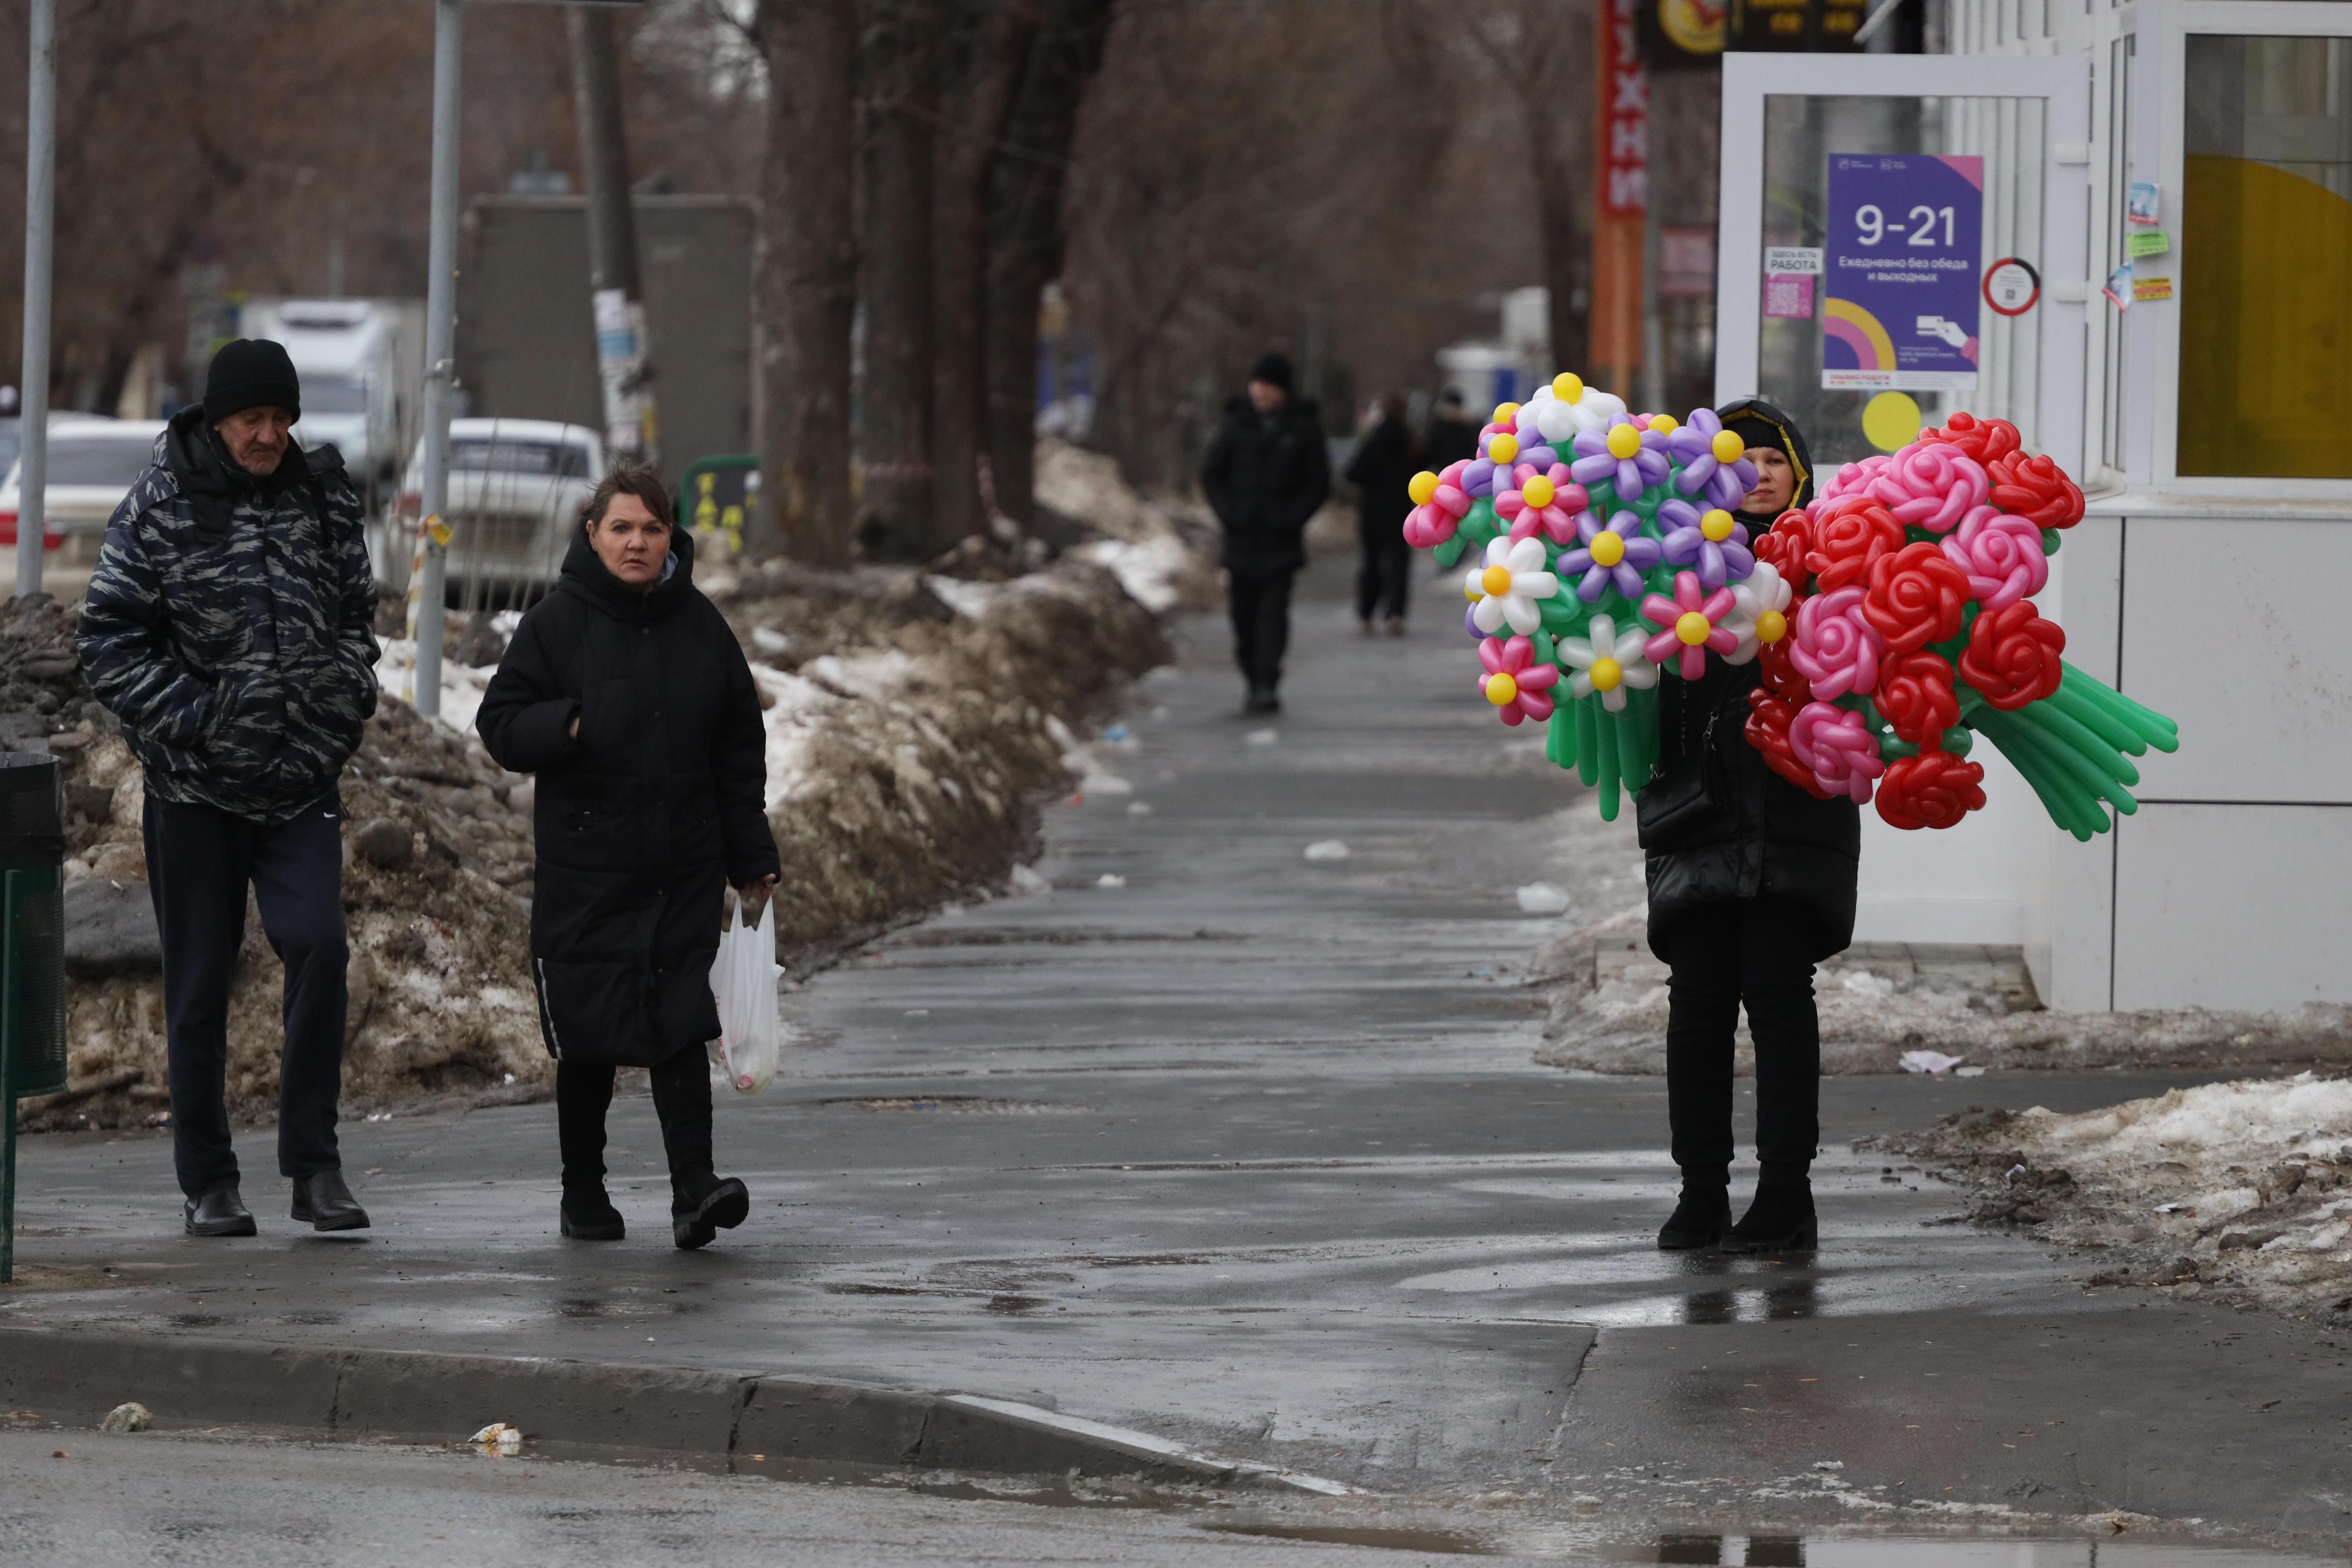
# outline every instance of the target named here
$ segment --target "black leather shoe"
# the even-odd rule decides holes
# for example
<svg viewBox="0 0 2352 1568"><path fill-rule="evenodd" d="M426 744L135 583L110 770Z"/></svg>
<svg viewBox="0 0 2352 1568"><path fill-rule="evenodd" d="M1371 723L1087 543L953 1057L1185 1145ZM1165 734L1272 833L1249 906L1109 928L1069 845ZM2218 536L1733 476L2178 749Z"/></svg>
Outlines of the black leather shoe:
<svg viewBox="0 0 2352 1568"><path fill-rule="evenodd" d="M1725 1235L1719 1246L1724 1252L1747 1254L1815 1250L1818 1245L1818 1225L1809 1182L1791 1185L1759 1185L1749 1210Z"/></svg>
<svg viewBox="0 0 2352 1568"><path fill-rule="evenodd" d="M370 1228L371 1219L351 1193L338 1170L328 1170L293 1182L291 1218L311 1224L315 1230L324 1232Z"/></svg>
<svg viewBox="0 0 2352 1568"><path fill-rule="evenodd" d="M715 1239L717 1229L736 1227L749 1216L748 1187L739 1179L728 1178L714 1182L690 1207L674 1207L673 1228L675 1245L681 1249L697 1249Z"/></svg>
<svg viewBox="0 0 2352 1568"><path fill-rule="evenodd" d="M593 1192L565 1193L560 1206L560 1229L563 1237L586 1241L618 1241L625 1238L625 1222L601 1186Z"/></svg>
<svg viewBox="0 0 2352 1568"><path fill-rule="evenodd" d="M237 1187L228 1186L184 1201L184 1228L186 1235L196 1237L253 1237L258 1233L255 1218L243 1202Z"/></svg>
<svg viewBox="0 0 2352 1568"><path fill-rule="evenodd" d="M1657 1235L1657 1246L1660 1250L1697 1250L1717 1246L1731 1222L1727 1189L1721 1187L1696 1188L1686 1185L1682 1189L1676 1208Z"/></svg>

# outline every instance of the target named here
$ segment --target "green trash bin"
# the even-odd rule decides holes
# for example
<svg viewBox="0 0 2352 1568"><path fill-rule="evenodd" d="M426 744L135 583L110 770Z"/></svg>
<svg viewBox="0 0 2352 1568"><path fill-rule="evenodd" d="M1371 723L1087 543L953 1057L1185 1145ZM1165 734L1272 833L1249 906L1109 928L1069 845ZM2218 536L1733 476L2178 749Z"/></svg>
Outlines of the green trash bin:
<svg viewBox="0 0 2352 1568"><path fill-rule="evenodd" d="M60 1091L67 1086L62 879L64 855L62 773L57 758L45 753L0 753L0 1282L13 1279L17 1100Z"/></svg>

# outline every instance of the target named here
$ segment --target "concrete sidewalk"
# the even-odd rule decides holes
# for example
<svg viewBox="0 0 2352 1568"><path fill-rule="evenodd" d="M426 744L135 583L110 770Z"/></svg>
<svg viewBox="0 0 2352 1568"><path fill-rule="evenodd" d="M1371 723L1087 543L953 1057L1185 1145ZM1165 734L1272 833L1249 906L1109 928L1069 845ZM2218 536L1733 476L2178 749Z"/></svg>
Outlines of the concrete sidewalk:
<svg viewBox="0 0 2352 1568"><path fill-rule="evenodd" d="M425 1115L346 1127L346 1163L379 1228L341 1238L295 1229L274 1179L247 1181L265 1234L251 1243L184 1241L163 1139L119 1135L35 1140L26 1157L20 1253L52 1288L0 1294L0 1324L113 1334L151 1345L237 1340L327 1352L528 1358L977 1398L1026 1432L1050 1415L1136 1432L1188 1452L1387 1491L1510 1492L1619 1510L1927 1521L2126 1510L2271 1531L2345 1533L2352 1492L2341 1487L2352 1381L2335 1345L2300 1325L2081 1286L2097 1262L1935 1221L1958 1205L1932 1183L1842 1152L1860 1133L1921 1125L1968 1102L2087 1109L2189 1080L2129 1073L1832 1080L1825 1089L1824 1249L1814 1263L1664 1258L1651 1241L1673 1193L1658 1080L1575 1077L1530 1064L1541 1016L1526 965L1559 922L1520 915L1515 887L1567 871L1549 814L1592 809L1541 757L1539 733L1503 731L1476 700L1457 597L1429 596L1412 637L1360 639L1328 569L1306 583L1286 714L1245 721L1218 623L1191 625L1182 667L1147 682L1128 719L1137 746L1102 758L1128 784L1048 811L1050 895L977 905L911 929L793 998L797 1047L771 1092L719 1107L721 1163L752 1185L753 1220L698 1255L668 1247L657 1131L641 1094L614 1110L615 1194L636 1233L619 1247L559 1241L551 1106ZM1620 862L1593 898L1641 897L1630 824L1605 843ZM449 1384L446 1436L512 1415ZM269 1168L268 1135L245 1136L248 1169ZM1308 843L1344 841L1347 858L1307 860Z"/></svg>

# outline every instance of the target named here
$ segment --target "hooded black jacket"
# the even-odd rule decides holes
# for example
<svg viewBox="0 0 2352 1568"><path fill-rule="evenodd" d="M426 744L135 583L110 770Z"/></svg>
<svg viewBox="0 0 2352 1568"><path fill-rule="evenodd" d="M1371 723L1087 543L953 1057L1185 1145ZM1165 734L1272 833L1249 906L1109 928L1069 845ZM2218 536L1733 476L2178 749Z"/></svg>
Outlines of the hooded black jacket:
<svg viewBox="0 0 2352 1568"><path fill-rule="evenodd" d="M171 419L144 470L110 520L78 627L78 651L95 697L119 718L151 792L165 801L208 805L258 823L284 822L332 789L376 705L375 595L358 499L334 447L289 448L272 475L252 477L231 460L198 405Z"/></svg>
<svg viewBox="0 0 2352 1568"><path fill-rule="evenodd" d="M1654 954L1666 959L1666 933L1683 915L1700 905L1772 895L1793 900L1814 917L1813 956L1819 962L1850 944L1855 917L1860 827L1859 809L1849 798L1822 801L1775 773L1744 737L1748 693L1761 683L1761 671L1754 661L1735 668L1712 658L1701 680L1690 684L1670 675L1659 682L1659 777L1665 777L1694 754L1705 752L1716 810L1669 841L1657 841L1645 824L1642 834L1648 890L1648 942ZM1809 452L1793 421L1759 399L1742 399L1717 412L1727 422L1741 415L1766 418L1780 427L1801 478L1793 505L1811 500L1812 477ZM1739 514L1751 531L1770 522Z"/></svg>
<svg viewBox="0 0 2352 1568"><path fill-rule="evenodd" d="M1270 415L1259 415L1245 395L1237 395L1227 403L1224 418L1206 455L1200 476L1203 492L1223 530L1223 564L1230 571L1253 577L1295 572L1305 564L1303 531L1331 491L1330 475L1318 405L1310 400L1288 399Z"/></svg>
<svg viewBox="0 0 2352 1568"><path fill-rule="evenodd" d="M718 948L726 887L779 872L781 861L764 814L765 739L758 695L740 644L716 608L691 583L692 536L672 531L673 572L648 592L636 592L607 573L581 532L574 537L554 591L525 616L486 692L476 723L488 751L507 769L537 773L531 946L543 1038L555 1058L648 1067L719 1035L709 972Z"/></svg>

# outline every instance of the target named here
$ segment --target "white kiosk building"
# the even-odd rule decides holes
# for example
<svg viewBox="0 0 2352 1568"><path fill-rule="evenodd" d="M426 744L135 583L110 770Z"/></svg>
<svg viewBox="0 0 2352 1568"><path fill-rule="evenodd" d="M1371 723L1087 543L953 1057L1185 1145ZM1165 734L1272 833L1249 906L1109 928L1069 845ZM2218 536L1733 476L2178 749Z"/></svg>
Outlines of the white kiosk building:
<svg viewBox="0 0 2352 1568"><path fill-rule="evenodd" d="M1860 939L2020 945L2044 1001L2065 1011L2203 1006L2269 1010L2352 999L2352 3L2313 0L1896 0L1932 5L1929 56L1733 54L1726 57L1717 380L1717 400L1759 392L1796 416L1824 472L1960 409L2009 418L2084 484L2090 515L2064 538L2042 605L2066 629L2068 659L2180 723L2181 751L2142 760L2138 811L2086 845L2055 830L2016 773L1989 759L1989 807L1948 832L1897 833L1865 810ZM1852 326L1837 266L1921 226L1895 202L1838 200L1838 175L1859 155L1897 173L1933 158L1979 182L1984 206L1972 245L1980 298L1973 312L1893 316L1875 336ZM1903 339L1967 342L1974 374L1905 374ZM1969 216L1928 207L1929 244L1971 247Z"/></svg>

